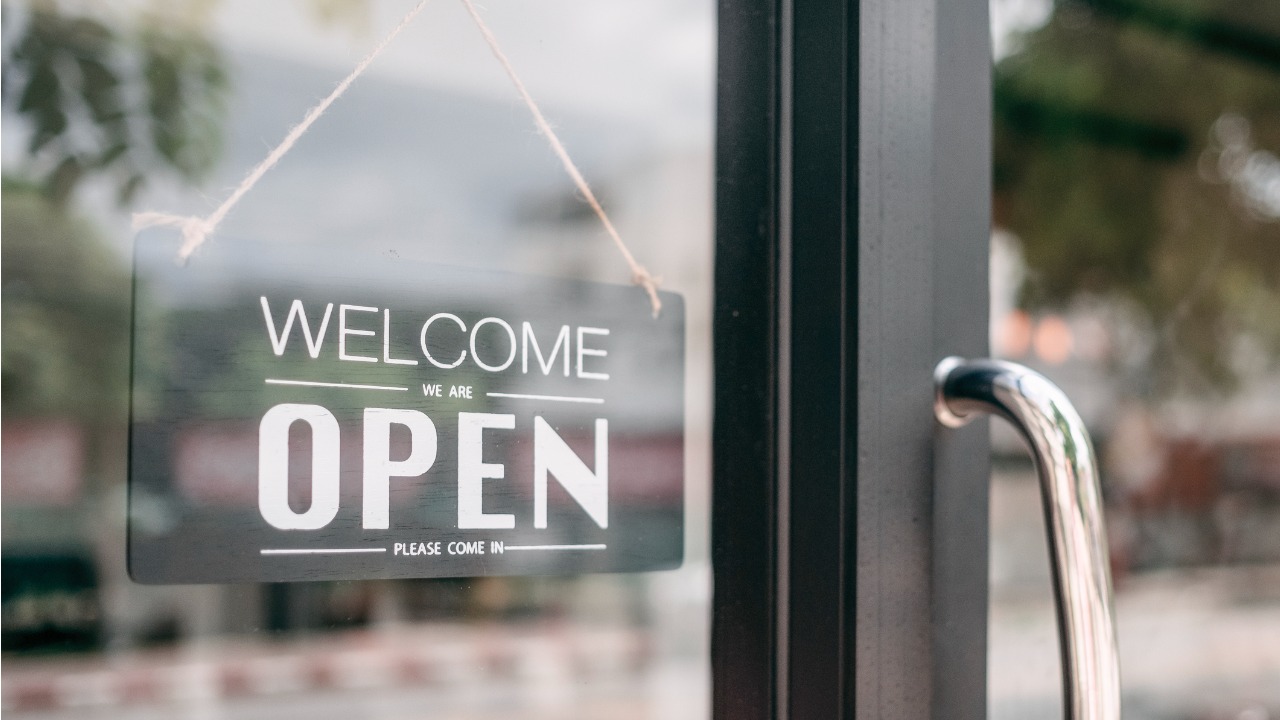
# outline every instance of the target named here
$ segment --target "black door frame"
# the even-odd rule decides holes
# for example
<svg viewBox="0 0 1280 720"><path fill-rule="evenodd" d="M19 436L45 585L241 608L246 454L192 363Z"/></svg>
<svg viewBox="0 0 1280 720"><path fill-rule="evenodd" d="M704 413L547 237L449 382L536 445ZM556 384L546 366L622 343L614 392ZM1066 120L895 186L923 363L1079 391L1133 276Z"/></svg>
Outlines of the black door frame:
<svg viewBox="0 0 1280 720"><path fill-rule="evenodd" d="M990 202L990 56L986 0L721 0L719 10L712 551L715 588L712 646L716 718L985 718L987 587L987 438L984 423L943 435L933 424L931 370L944 355L987 355L987 262Z"/></svg>

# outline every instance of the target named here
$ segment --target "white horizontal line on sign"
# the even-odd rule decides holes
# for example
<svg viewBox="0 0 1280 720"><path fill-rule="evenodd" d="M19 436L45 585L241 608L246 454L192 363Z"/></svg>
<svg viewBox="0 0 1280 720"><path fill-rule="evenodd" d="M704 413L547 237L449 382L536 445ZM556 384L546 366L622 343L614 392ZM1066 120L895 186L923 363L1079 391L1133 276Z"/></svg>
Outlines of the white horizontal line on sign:
<svg viewBox="0 0 1280 720"><path fill-rule="evenodd" d="M503 393L490 392L486 394L490 397L495 397L519 399L540 400L597 404L601 404L605 401L601 398L562 396L540 395L525 394Z"/></svg>
<svg viewBox="0 0 1280 720"><path fill-rule="evenodd" d="M387 551L387 548L316 548L294 549L260 549L260 555L297 555L330 554L371 553L383 553Z"/></svg>
<svg viewBox="0 0 1280 720"><path fill-rule="evenodd" d="M337 383L294 380L274 379L268 378L264 381L268 384L319 387L342 388L395 391L407 391L408 387L370 385L362 384Z"/></svg>
<svg viewBox="0 0 1280 720"><path fill-rule="evenodd" d="M506 545L504 550L603 550L607 549L607 545L603 544L584 544L580 545L527 545L523 546L513 545Z"/></svg>

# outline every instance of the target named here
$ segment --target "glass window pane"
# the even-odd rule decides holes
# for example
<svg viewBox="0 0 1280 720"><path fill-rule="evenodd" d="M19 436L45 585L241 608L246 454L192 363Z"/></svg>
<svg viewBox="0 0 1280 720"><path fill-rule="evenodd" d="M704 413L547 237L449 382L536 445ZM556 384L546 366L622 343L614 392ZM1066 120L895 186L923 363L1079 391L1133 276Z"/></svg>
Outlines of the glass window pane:
<svg viewBox="0 0 1280 720"><path fill-rule="evenodd" d="M1083 414L1099 449L1115 581L1126 718L1266 718L1280 716L1280 397L1280 327L1275 322L1280 274L1280 77L1275 50L1280 34L1280 7L1266 2L993 0L996 235L992 247L992 343L996 354L1033 366L1059 382ZM998 718L1061 717L1055 630L1038 489L1014 437L999 427L992 513L991 716Z"/></svg>
<svg viewBox="0 0 1280 720"><path fill-rule="evenodd" d="M555 2L486 4L481 14L639 261L685 299L686 335L683 466L661 471L684 480L684 563L677 571L628 574L163 586L136 585L125 573L132 213L144 211L205 215L402 19L412 3L377 1L224 2L153 3L4 3L3 270L3 708L12 717L706 717L709 713L709 505L711 222L715 25L711 2ZM543 137L461 2L438 0L428 6L224 219L209 243L250 241L300 255L337 251L387 260L618 284L630 283L631 272ZM195 466L225 467L238 455L233 440L208 437ZM671 453L655 446L613 461L661 464ZM171 509L158 504L146 518L171 523Z"/></svg>

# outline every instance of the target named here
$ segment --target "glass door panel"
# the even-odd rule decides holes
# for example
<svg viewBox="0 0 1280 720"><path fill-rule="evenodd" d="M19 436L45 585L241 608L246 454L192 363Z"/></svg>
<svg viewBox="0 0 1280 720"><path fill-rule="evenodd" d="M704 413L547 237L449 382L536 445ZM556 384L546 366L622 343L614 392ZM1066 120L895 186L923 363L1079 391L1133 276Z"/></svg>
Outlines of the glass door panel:
<svg viewBox="0 0 1280 720"><path fill-rule="evenodd" d="M710 2L536 3L485 7L482 15L638 259L686 302L684 433L667 439L684 457L657 445L614 454L614 462L654 462L674 492L684 494L683 566L652 573L205 585L143 586L126 574L131 212L207 213L413 6L394 2L210 3L4 3L3 484L4 712L13 717L706 717L709 710L710 565L709 560L712 168L715 11ZM631 273L558 161L460 2L433 1L226 218L208 243L250 241L300 255L337 251L405 264L426 263L627 285ZM196 439L190 487L218 494L216 469L239 458L236 443L213 435ZM173 503L135 495L137 517L171 523Z"/></svg>
<svg viewBox="0 0 1280 720"><path fill-rule="evenodd" d="M1276 323L1280 226L1280 11L1271 3L1136 1L1089 2L993 1L996 232L992 244L992 344L995 354L1039 369L1056 380L1080 408L1099 448L1114 575L1126 718L1266 718L1280 716L1280 401ZM1032 474L1011 434L996 433L991 515L990 715L994 718L1060 718L1057 654L1039 503Z"/></svg>

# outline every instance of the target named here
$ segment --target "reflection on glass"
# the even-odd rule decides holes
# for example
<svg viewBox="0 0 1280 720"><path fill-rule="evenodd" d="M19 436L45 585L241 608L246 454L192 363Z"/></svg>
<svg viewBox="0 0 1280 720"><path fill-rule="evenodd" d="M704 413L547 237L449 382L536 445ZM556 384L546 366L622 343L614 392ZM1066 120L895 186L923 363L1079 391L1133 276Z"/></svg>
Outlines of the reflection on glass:
<svg viewBox="0 0 1280 720"><path fill-rule="evenodd" d="M1267 3L1148 0L997 0L992 4L995 42L995 231L992 256L993 351L1037 368L1057 381L1078 405L1099 447L1115 577L1126 718L1280 718L1280 327L1274 320L1280 303L1280 185L1276 157L1280 150L1280 9ZM1011 437L996 435L998 458L992 509L991 715L998 718L1058 717L1057 654L1035 485Z"/></svg>
<svg viewBox="0 0 1280 720"><path fill-rule="evenodd" d="M710 196L714 22L710 3L661 2L517 4L485 11L492 27L637 256L687 301L683 567L677 571L636 574L141 587L128 579L125 566L132 232L128 215L140 209L205 214L404 13L400 2L224 1L114 6L72 2L4 2L3 269L3 710L14 717L142 716L301 717L705 717L709 708L708 450L710 355ZM259 242L295 257L325 251L504 272L621 284L629 273L532 124L459 3L432 4L375 65L228 217L218 233ZM225 480L246 455L243 434L209 426L179 445L183 492L232 507L244 499ZM133 495L133 519L161 537L174 522L171 497ZM659 442L644 455L681 459ZM148 413L147 398L134 397L135 411Z"/></svg>

